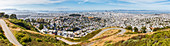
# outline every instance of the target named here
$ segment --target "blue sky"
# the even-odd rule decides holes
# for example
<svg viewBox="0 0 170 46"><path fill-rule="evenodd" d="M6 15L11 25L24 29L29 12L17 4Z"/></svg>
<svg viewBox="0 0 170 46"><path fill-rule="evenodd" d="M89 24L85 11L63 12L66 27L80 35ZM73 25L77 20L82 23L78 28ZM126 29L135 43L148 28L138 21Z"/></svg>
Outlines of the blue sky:
<svg viewBox="0 0 170 46"><path fill-rule="evenodd" d="M81 10L112 10L119 9L134 10L170 10L170 0L0 0L0 9L12 8L22 10L49 10L60 11Z"/></svg>

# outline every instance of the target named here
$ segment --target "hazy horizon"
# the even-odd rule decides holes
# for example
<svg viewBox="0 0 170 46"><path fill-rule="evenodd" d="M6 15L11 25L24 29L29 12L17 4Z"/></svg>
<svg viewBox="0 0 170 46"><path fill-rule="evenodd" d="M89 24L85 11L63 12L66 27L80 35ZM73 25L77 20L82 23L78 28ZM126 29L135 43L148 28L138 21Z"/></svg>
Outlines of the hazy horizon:
<svg viewBox="0 0 170 46"><path fill-rule="evenodd" d="M70 10L68 11L79 10L114 10L119 9L134 10L170 10L169 7L170 9L170 0L7 0L3 1L5 0L0 0L2 2L0 2L1 4L0 5L1 9L7 9L11 8L12 9L27 10L48 10L61 11L65 11L68 10L66 11Z"/></svg>

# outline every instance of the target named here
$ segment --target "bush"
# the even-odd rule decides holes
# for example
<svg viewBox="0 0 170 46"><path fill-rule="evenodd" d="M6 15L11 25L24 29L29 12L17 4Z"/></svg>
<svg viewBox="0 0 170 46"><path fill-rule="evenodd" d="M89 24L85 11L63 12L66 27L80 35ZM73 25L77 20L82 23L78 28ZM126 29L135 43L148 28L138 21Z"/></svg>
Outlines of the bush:
<svg viewBox="0 0 170 46"><path fill-rule="evenodd" d="M20 39L25 36L25 34L19 33L14 35L17 37L15 38Z"/></svg>
<svg viewBox="0 0 170 46"><path fill-rule="evenodd" d="M21 45L26 46L26 43L24 42L21 43L23 44Z"/></svg>
<svg viewBox="0 0 170 46"><path fill-rule="evenodd" d="M21 34L19 35L24 37L20 37L20 38L21 39L17 38L19 42L20 40L21 45L23 42L27 44L24 46L31 46L29 45L33 46L62 46L69 45L61 41L57 40L53 37L45 35L35 34L24 31L19 31L14 34L18 37L18 36L16 35ZM24 36L23 35L24 33ZM40 38L41 38L41 39L40 40ZM55 44L56 45L54 45L54 44Z"/></svg>
<svg viewBox="0 0 170 46"><path fill-rule="evenodd" d="M18 28L16 26L12 26L12 28Z"/></svg>
<svg viewBox="0 0 170 46"><path fill-rule="evenodd" d="M13 23L17 25L21 27L20 28L29 30L38 31L35 27L33 27L30 23L25 21L21 19L22 20L15 19L11 19L9 20L12 24Z"/></svg>
<svg viewBox="0 0 170 46"><path fill-rule="evenodd" d="M17 19L16 14L12 14L8 17L11 19Z"/></svg>
<svg viewBox="0 0 170 46"><path fill-rule="evenodd" d="M169 36L170 32L170 31L164 31L162 32L158 32L151 35L141 35L133 37L130 39L126 41L122 41L112 44L114 46L170 46L170 41L169 43L170 39L170 34Z"/></svg>
<svg viewBox="0 0 170 46"><path fill-rule="evenodd" d="M6 38L2 29L0 25L0 46L8 46L6 45L11 46L12 46L12 43L9 42L7 38Z"/></svg>
<svg viewBox="0 0 170 46"><path fill-rule="evenodd" d="M132 26L127 26L126 29L131 30L132 30Z"/></svg>
<svg viewBox="0 0 170 46"><path fill-rule="evenodd" d="M8 46L12 46L14 44L10 43L9 42Z"/></svg>
<svg viewBox="0 0 170 46"><path fill-rule="evenodd" d="M107 46L114 46L111 44L107 44Z"/></svg>
<svg viewBox="0 0 170 46"><path fill-rule="evenodd" d="M5 34L0 33L0 39L5 39L7 38L3 35Z"/></svg>
<svg viewBox="0 0 170 46"><path fill-rule="evenodd" d="M41 23L39 28L40 30L43 29L44 25L43 27L43 23L42 25Z"/></svg>
<svg viewBox="0 0 170 46"><path fill-rule="evenodd" d="M10 15L6 14L2 17L9 18L9 16Z"/></svg>
<svg viewBox="0 0 170 46"><path fill-rule="evenodd" d="M37 43L38 42L42 42L42 40L38 38L36 38Z"/></svg>
<svg viewBox="0 0 170 46"><path fill-rule="evenodd" d="M134 32L138 32L138 28L136 27L134 27Z"/></svg>
<svg viewBox="0 0 170 46"><path fill-rule="evenodd" d="M25 37L21 38L20 42L31 42L31 38L29 37Z"/></svg>

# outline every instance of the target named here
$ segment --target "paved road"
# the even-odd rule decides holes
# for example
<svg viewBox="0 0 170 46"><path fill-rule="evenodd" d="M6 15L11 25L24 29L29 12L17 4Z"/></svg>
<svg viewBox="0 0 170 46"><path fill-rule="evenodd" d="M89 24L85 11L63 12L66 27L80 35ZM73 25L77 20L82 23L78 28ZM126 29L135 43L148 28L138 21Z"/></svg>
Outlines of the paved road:
<svg viewBox="0 0 170 46"><path fill-rule="evenodd" d="M106 31L113 29L118 29L122 31L120 32L116 35L123 34L127 31L125 29L121 28L110 28L108 29L103 30L93 37L91 38L94 38L101 35L102 34ZM70 45L77 44L82 43L80 42L73 42L66 40L62 38L57 37L57 39L62 41ZM92 42L91 46L93 44Z"/></svg>
<svg viewBox="0 0 170 46"><path fill-rule="evenodd" d="M97 37L98 36L99 36L105 32L106 31L113 29L118 29L122 31L117 34L117 35L121 34L121 35L125 33L127 31L125 29L121 28L109 28L104 30L103 30L93 37L92 39Z"/></svg>
<svg viewBox="0 0 170 46"><path fill-rule="evenodd" d="M9 41L13 44L17 46L22 46L17 40L10 30L7 26L7 25L4 20L0 19L0 23L5 34L5 35Z"/></svg>
<svg viewBox="0 0 170 46"><path fill-rule="evenodd" d="M109 28L104 30L103 30L92 38L92 39L97 37L104 33L106 31L113 29L118 29L122 31L117 34L118 35L122 35L127 31L125 29L121 28ZM91 46L92 45L96 42L98 42L96 41L94 42L93 42L86 46Z"/></svg>

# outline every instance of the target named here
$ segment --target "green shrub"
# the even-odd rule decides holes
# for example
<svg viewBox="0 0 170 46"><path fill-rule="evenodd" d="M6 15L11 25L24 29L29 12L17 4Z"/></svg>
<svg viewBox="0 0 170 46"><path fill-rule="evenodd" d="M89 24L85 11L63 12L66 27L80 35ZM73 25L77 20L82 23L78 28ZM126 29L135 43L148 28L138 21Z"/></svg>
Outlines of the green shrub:
<svg viewBox="0 0 170 46"><path fill-rule="evenodd" d="M31 38L29 37L25 37L21 38L20 42L31 42Z"/></svg>
<svg viewBox="0 0 170 46"><path fill-rule="evenodd" d="M24 42L21 43L23 44L21 45L26 46L26 43Z"/></svg>
<svg viewBox="0 0 170 46"><path fill-rule="evenodd" d="M26 46L31 46L29 45L34 46L64 46L69 45L65 43L54 38L55 37L41 35L39 34L34 34L24 31L16 31L15 36L20 37L16 39L18 39L18 42L19 40L22 45L23 42L26 43ZM41 38L41 39L40 40L40 38Z"/></svg>
<svg viewBox="0 0 170 46"><path fill-rule="evenodd" d="M42 42L42 40L38 38L36 38L37 43L38 42Z"/></svg>
<svg viewBox="0 0 170 46"><path fill-rule="evenodd" d="M164 31L162 32L158 32L151 35L141 35L133 37L130 39L126 41L122 41L112 44L114 46L170 46L170 41L169 43L170 39L170 31Z"/></svg>
<svg viewBox="0 0 170 46"><path fill-rule="evenodd" d="M12 46L13 44L9 42L7 38L6 38L2 29L0 25L0 46L8 46L6 45Z"/></svg>
<svg viewBox="0 0 170 46"><path fill-rule="evenodd" d="M39 31L34 27L30 24L30 23L25 21L21 19L22 20L15 19L12 19L8 20L12 23L13 23L17 25L21 27L19 28L30 30L35 31Z"/></svg>
<svg viewBox="0 0 170 46"><path fill-rule="evenodd" d="M126 29L131 30L132 30L132 26L127 26Z"/></svg>

